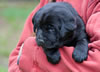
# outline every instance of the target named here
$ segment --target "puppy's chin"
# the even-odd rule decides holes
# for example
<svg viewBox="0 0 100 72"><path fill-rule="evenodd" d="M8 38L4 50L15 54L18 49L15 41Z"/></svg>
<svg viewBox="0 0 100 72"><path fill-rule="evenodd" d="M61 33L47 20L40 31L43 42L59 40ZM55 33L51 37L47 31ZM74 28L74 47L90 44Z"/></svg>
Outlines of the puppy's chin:
<svg viewBox="0 0 100 72"><path fill-rule="evenodd" d="M43 45L45 46L42 45L43 48L48 49L58 49L59 47L60 46L54 45Z"/></svg>
<svg viewBox="0 0 100 72"><path fill-rule="evenodd" d="M37 42L37 45L40 46L45 49L59 49L57 48L61 47L61 43L48 44L44 43Z"/></svg>

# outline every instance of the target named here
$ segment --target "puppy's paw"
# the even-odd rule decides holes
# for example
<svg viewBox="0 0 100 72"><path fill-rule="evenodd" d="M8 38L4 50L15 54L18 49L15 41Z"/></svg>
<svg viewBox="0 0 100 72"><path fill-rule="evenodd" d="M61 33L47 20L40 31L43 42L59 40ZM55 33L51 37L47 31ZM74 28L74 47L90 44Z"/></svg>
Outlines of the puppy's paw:
<svg viewBox="0 0 100 72"><path fill-rule="evenodd" d="M60 60L60 53L58 49L50 49L48 50L44 49L45 52L47 57L48 61L53 64L58 64Z"/></svg>
<svg viewBox="0 0 100 72"><path fill-rule="evenodd" d="M75 49L72 55L72 57L75 61L80 63L87 59L88 54L84 52L78 51L80 50Z"/></svg>

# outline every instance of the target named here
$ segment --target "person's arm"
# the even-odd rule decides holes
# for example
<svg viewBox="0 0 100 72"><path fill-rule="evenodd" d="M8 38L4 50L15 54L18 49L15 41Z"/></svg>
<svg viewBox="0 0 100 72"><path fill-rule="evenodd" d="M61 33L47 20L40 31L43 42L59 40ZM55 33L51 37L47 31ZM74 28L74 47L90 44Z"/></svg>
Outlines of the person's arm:
<svg viewBox="0 0 100 72"><path fill-rule="evenodd" d="M86 32L88 33L90 40L91 44L90 42L89 47L94 48L99 50L100 48L100 42L99 44L100 40L100 2L97 3L97 4L91 13L92 13L91 16L87 17L89 18L86 25ZM90 12L86 13L89 15L88 13ZM88 9L88 11L89 11L89 10Z"/></svg>
<svg viewBox="0 0 100 72"><path fill-rule="evenodd" d="M89 12L87 12L88 15L86 15L90 17L87 17L88 19L87 23L86 24L86 31L89 36L90 40L90 43L88 45L89 48L88 57L87 61L84 61L83 64L83 70L86 69L88 70L84 71L85 72L95 72L93 71L98 72L100 71L100 66L99 68L100 64L100 2L97 2L94 8L93 7L93 11L92 11L90 16L89 15L88 13L90 13L91 10L90 9L86 10ZM92 7L91 5L90 7ZM81 69L81 66L80 67Z"/></svg>

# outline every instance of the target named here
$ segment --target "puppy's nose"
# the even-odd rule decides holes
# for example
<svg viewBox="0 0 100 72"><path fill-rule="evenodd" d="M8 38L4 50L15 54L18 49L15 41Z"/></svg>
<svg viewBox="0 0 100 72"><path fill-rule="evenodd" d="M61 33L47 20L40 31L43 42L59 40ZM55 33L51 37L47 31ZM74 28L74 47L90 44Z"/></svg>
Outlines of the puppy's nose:
<svg viewBox="0 0 100 72"><path fill-rule="evenodd" d="M39 46L42 46L44 44L44 40L41 39L37 39L37 42Z"/></svg>

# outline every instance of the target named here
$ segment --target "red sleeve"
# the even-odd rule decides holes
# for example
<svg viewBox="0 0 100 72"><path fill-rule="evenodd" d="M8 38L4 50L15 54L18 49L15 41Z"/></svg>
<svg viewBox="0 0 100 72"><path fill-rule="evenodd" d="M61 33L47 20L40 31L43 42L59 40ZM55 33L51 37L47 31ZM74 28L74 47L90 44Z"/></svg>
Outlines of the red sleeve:
<svg viewBox="0 0 100 72"><path fill-rule="evenodd" d="M95 3L94 1L95 5L93 6L95 6L92 10L92 12L91 9L92 6L93 8L92 3L89 9L87 10L88 12L87 11L88 16L87 14L88 18L87 16L88 19L86 25L86 31L88 34L90 39L90 43L88 45L89 48L88 59L86 62L86 65L84 61L85 67L88 67L88 69L91 69L91 72L95 72L93 71L98 72L100 71L99 65L100 67L100 2L98 0L95 0L99 2ZM91 14L89 17L90 10L91 12Z"/></svg>
<svg viewBox="0 0 100 72"><path fill-rule="evenodd" d="M97 3L91 13L91 16L89 16L89 9L90 10L89 8L87 13L88 15L87 15L89 19L88 20L86 26L86 30L90 38L90 42L91 42L89 45L90 48L94 48L100 50L100 2L97 2Z"/></svg>
<svg viewBox="0 0 100 72"><path fill-rule="evenodd" d="M40 0L40 3L38 5L31 14L30 14L25 23L25 25L21 36L17 46L12 52L9 57L9 63L8 72L21 72L21 70L20 70L18 65L17 64L17 60L19 52L21 46L28 37L32 36L33 28L32 22L32 18L38 9L39 9L48 2L48 0L42 1L44 0Z"/></svg>

